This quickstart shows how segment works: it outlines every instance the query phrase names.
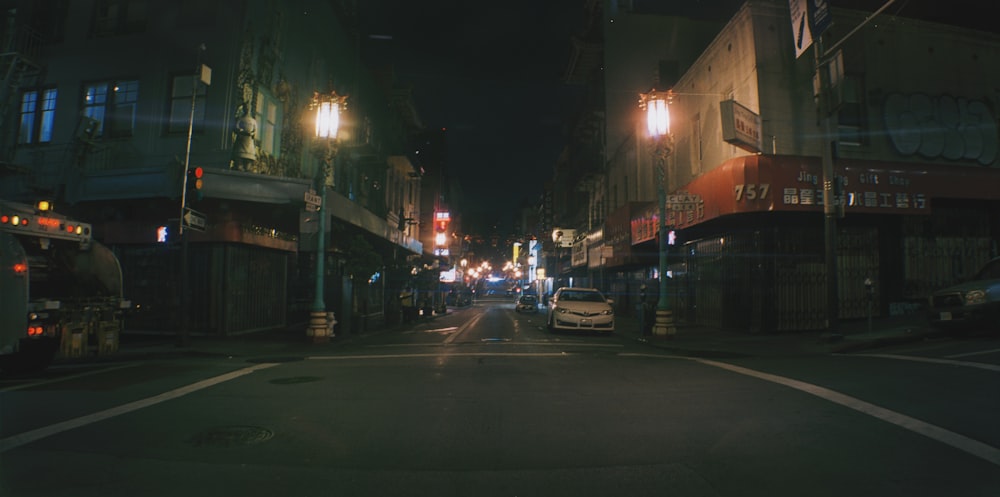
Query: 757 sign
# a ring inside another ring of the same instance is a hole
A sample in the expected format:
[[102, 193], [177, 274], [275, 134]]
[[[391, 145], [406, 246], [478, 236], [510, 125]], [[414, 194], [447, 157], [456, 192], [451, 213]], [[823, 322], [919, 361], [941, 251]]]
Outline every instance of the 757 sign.
[[740, 201], [746, 200], [749, 201], [766, 199], [770, 190], [770, 185], [766, 183], [759, 184], [738, 184], [734, 186], [735, 200]]

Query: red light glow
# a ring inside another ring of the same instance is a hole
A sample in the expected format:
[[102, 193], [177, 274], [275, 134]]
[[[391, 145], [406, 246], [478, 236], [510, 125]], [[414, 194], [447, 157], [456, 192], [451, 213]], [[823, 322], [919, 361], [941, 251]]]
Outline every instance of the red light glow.
[[38, 217], [37, 223], [42, 226], [58, 228], [61, 222], [57, 219], [45, 217]]

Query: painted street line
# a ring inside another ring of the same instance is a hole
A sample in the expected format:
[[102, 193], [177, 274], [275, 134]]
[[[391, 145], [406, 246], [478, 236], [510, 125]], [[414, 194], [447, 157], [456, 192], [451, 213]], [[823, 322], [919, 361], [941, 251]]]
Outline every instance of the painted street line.
[[808, 383], [792, 379], [720, 362], [701, 359], [693, 359], [698, 362], [789, 387], [860, 412], [930, 438], [983, 459], [995, 465], [1000, 465], [1000, 449], [922, 421], [829, 389]]
[[331, 356], [315, 356], [307, 357], [308, 360], [349, 360], [372, 359], [394, 359], [417, 358], [440, 358], [463, 357], [568, 357], [573, 354], [565, 352], [543, 353], [493, 352], [445, 352], [441, 353], [388, 354], [351, 355]]
[[456, 340], [458, 336], [459, 336], [471, 327], [475, 326], [475, 325], [484, 315], [484, 313], [478, 313], [475, 317], [468, 321], [464, 324], [454, 333], [450, 335], [445, 339], [444, 344], [450, 344]]
[[930, 358], [924, 357], [899, 355], [891, 354], [850, 354], [850, 356], [861, 357], [867, 357], [884, 358], [929, 363], [965, 367], [975, 368], [993, 371], [1000, 372], [1000, 365], [989, 364], [965, 361], [960, 361], [945, 359]]
[[251, 373], [255, 371], [277, 366], [279, 363], [262, 363], [201, 381], [182, 387], [151, 397], [51, 425], [14, 435], [0, 440], [0, 453], [56, 434], [134, 411], [186, 395]]
[[970, 357], [980, 355], [988, 355], [998, 353], [1000, 353], [1000, 349], [993, 349], [981, 351], [956, 354], [945, 356], [947, 358], [953, 359], [957, 358]]
[[690, 360], [781, 385], [815, 396], [887, 422], [945, 444], [1000, 466], [1000, 449], [962, 435], [905, 415], [823, 387], [797, 380], [721, 362], [703, 359], [667, 355], [645, 354], [630, 354], [621, 354], [621, 356], [632, 356]]

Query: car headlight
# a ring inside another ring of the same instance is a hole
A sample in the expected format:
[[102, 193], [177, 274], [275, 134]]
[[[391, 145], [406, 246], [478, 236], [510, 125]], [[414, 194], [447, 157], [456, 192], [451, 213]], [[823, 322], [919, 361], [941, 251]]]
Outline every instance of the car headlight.
[[569, 312], [568, 309], [559, 307], [558, 307], [554, 309], [557, 312], [565, 314], [565, 313]]
[[986, 292], [982, 290], [973, 290], [965, 293], [965, 305], [974, 305], [981, 304], [986, 302]]
[[602, 315], [613, 315], [613, 311], [612, 309], [608, 309], [601, 312]]

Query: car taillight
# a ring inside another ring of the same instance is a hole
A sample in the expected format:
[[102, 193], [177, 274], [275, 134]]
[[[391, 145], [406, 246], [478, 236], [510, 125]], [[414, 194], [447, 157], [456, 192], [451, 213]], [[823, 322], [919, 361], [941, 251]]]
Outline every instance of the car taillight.
[[41, 326], [29, 326], [28, 329], [28, 336], [42, 336], [44, 333], [44, 328]]
[[22, 262], [18, 262], [20, 263], [15, 263], [13, 266], [13, 270], [15, 274], [21, 275], [26, 273], [28, 268], [27, 264]]

